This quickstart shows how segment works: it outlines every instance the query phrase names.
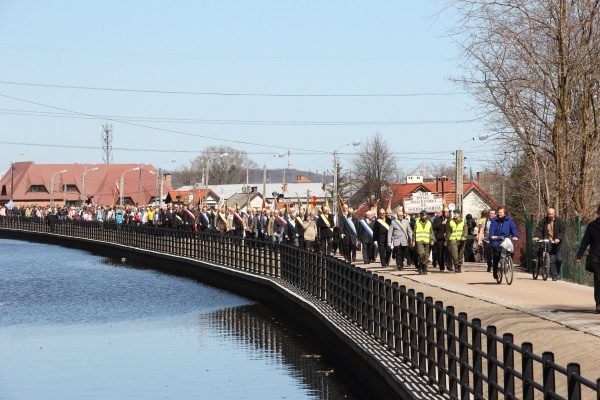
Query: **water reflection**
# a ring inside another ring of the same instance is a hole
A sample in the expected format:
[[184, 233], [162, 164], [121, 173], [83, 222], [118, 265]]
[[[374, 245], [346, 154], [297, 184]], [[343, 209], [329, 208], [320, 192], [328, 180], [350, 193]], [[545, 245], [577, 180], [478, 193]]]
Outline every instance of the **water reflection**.
[[245, 298], [187, 279], [167, 275], [148, 269], [151, 265], [139, 265], [96, 256], [83, 251], [32, 243], [0, 239], [0, 251], [3, 261], [0, 266], [0, 399], [118, 399], [141, 398], [145, 399], [178, 398], [305, 399], [374, 398], [364, 387], [356, 384], [352, 374], [314, 338], [309, 336], [285, 316]]
[[286, 368], [291, 368], [292, 374], [301, 380], [311, 393], [321, 399], [355, 399], [374, 398], [373, 394], [365, 387], [349, 380], [353, 379], [351, 373], [308, 333], [301, 334], [297, 330], [288, 328], [295, 323], [280, 315], [276, 316], [262, 305], [255, 305], [221, 310], [205, 315], [200, 316], [201, 323], [218, 327], [223, 335], [232, 336], [246, 348], [250, 349], [264, 357], [268, 357], [273, 363]]

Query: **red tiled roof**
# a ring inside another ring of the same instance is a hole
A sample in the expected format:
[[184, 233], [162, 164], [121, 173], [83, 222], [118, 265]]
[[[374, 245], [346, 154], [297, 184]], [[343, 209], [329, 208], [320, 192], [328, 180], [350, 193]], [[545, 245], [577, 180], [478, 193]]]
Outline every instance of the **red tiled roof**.
[[[391, 185], [392, 192], [391, 207], [394, 209], [402, 204], [403, 200], [410, 195], [415, 192], [421, 191], [442, 194], [444, 198], [444, 204], [449, 204], [454, 202], [456, 197], [455, 188], [455, 183], [448, 180], [445, 180], [442, 193], [441, 189], [441, 185], [437, 182], [416, 183], [394, 184]], [[465, 195], [471, 191], [475, 190], [496, 208], [499, 204], [490, 197], [477, 182], [472, 181], [463, 184], [463, 194]], [[361, 218], [371, 207], [366, 204], [355, 211], [356, 218]]]
[[[97, 164], [93, 165], [71, 164], [38, 164], [30, 162], [14, 162], [14, 186], [13, 199], [16, 204], [49, 204], [52, 178], [54, 174], [54, 202], [61, 204], [65, 199], [70, 203], [81, 199], [85, 201], [83, 190], [83, 175], [86, 170], [85, 196], [94, 196], [92, 202], [98, 204], [107, 205], [118, 204], [119, 198], [117, 187], [120, 183], [121, 176], [124, 172], [124, 198], [129, 199], [134, 203], [138, 203], [138, 189], [140, 197], [139, 202], [143, 204], [149, 204], [156, 194], [157, 183], [155, 167], [148, 165], [143, 165], [141, 171], [127, 171], [137, 167], [137, 164]], [[11, 174], [10, 168], [0, 181], [0, 188], [6, 189], [6, 195], [0, 194], [0, 203], [7, 203], [10, 198], [10, 186]], [[31, 186], [42, 186], [46, 191], [36, 192], [31, 192]], [[163, 184], [163, 192], [165, 193], [172, 189], [166, 180]], [[75, 188], [75, 191], [64, 192], [62, 188], [65, 184]], [[59, 173], [63, 170], [67, 171], [63, 173]], [[92, 171], [93, 167], [98, 169]]]

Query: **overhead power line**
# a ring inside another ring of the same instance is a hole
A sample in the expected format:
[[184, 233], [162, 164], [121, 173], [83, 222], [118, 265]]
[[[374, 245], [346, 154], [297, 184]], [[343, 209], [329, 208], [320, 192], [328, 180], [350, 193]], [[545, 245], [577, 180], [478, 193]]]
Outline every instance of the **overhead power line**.
[[199, 124], [232, 125], [272, 125], [295, 126], [356, 126], [379, 125], [418, 125], [441, 124], [461, 124], [478, 122], [481, 119], [451, 120], [422, 120], [390, 121], [294, 121], [260, 120], [227, 120], [205, 119], [182, 118], [160, 117], [124, 116], [114, 115], [75, 115], [71, 113], [62, 113], [42, 111], [10, 109], [0, 109], [0, 114], [55, 118], [78, 119], [118, 119], [124, 121], [163, 123]]
[[287, 93], [253, 93], [231, 92], [207, 92], [185, 91], [175, 91], [151, 89], [108, 88], [106, 87], [63, 85], [9, 81], [0, 81], [0, 84], [9, 85], [27, 86], [51, 88], [100, 91], [142, 93], [149, 94], [189, 95], [216, 96], [264, 97], [409, 97], [432, 96], [451, 96], [468, 94], [465, 92], [433, 92], [411, 93], [383, 93], [327, 94], [323, 93], [317, 94]]
[[316, 154], [322, 154], [327, 152], [311, 149], [306, 149], [272, 145], [261, 143], [256, 143], [244, 141], [214, 137], [169, 129], [165, 128], [161, 128], [135, 123], [114, 118], [109, 118], [97, 115], [80, 112], [54, 106], [44, 104], [3, 94], [0, 93], [0, 97], [3, 97], [48, 108], [71, 113], [78, 115], [96, 118], [100, 120], [116, 122], [131, 126], [134, 126], [161, 132], [173, 133], [187, 136], [213, 140], [230, 144], [232, 143], [246, 145], [251, 145], [268, 148], [312, 152]]

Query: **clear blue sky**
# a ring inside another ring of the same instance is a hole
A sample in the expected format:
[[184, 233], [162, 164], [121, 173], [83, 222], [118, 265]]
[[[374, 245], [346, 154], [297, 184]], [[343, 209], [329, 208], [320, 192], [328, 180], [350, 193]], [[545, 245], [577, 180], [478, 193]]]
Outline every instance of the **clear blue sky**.
[[[443, 1], [186, 1], [0, 1], [0, 140], [0, 170], [7, 171], [10, 160], [30, 160], [39, 163], [102, 163], [100, 128], [102, 123], [113, 124], [114, 163], [161, 163], [173, 157], [178, 162], [163, 167], [178, 167], [194, 158], [205, 146], [222, 144], [245, 150], [260, 166], [270, 154], [290, 151], [292, 168], [321, 171], [332, 168], [332, 151], [352, 140], [364, 141], [378, 131], [399, 157], [406, 172], [420, 164], [454, 163], [453, 150], [472, 137], [485, 133], [481, 122], [459, 122], [476, 119], [472, 99], [446, 78], [458, 74], [455, 46], [445, 36], [444, 25], [452, 21], [432, 17], [443, 5]], [[465, 165], [479, 171], [486, 163], [476, 142], [464, 143]], [[340, 149], [342, 167], [349, 166], [353, 147]], [[266, 163], [271, 169], [287, 166], [287, 158], [272, 158]]]

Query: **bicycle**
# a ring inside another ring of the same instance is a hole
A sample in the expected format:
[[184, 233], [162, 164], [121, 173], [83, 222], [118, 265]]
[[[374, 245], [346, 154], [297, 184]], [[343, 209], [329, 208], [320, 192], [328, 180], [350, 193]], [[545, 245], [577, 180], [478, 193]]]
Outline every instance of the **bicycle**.
[[511, 285], [513, 281], [514, 267], [512, 257], [514, 246], [511, 239], [503, 236], [499, 236], [495, 239], [500, 239], [504, 241], [500, 245], [502, 249], [496, 277], [496, 280], [499, 285], [502, 282], [503, 276], [507, 284]]
[[548, 278], [550, 263], [550, 256], [548, 252], [548, 244], [552, 242], [548, 239], [538, 239], [537, 242], [539, 247], [538, 252], [536, 266], [533, 267], [532, 272], [533, 279], [536, 280], [538, 277], [541, 270], [542, 278], [545, 282]]

